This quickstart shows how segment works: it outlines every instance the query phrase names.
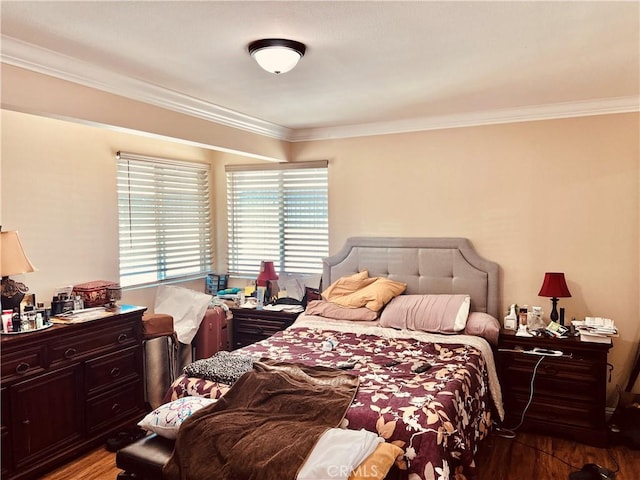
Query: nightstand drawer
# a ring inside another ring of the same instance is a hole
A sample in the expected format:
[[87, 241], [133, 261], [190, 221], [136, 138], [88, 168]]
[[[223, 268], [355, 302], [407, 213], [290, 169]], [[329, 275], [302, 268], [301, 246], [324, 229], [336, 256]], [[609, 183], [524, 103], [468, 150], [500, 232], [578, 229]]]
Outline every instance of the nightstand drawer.
[[[534, 421], [548, 423], [552, 423], [557, 427], [561, 426], [585, 428], [602, 428], [603, 424], [604, 416], [598, 404], [574, 400], [570, 403], [560, 403], [557, 399], [553, 399], [542, 396], [534, 395], [535, 400], [530, 406], [526, 413], [526, 417], [527, 421]], [[507, 414], [511, 419], [520, 418], [524, 409], [528, 403], [529, 397], [527, 393], [513, 393], [507, 406]]]
[[232, 329], [233, 349], [243, 347], [270, 337], [276, 333], [287, 328], [292, 325], [298, 315], [297, 313], [292, 313], [268, 310], [242, 309], [232, 309]]
[[267, 338], [284, 329], [288, 326], [285, 321], [275, 321], [270, 319], [268, 320], [255, 318], [251, 319], [233, 319], [238, 322], [234, 326], [238, 335], [244, 335]]
[[[543, 378], [546, 380], [569, 381], [567, 380], [583, 381], [588, 383], [597, 381], [597, 370], [598, 366], [595, 362], [583, 360], [576, 360], [568, 358], [544, 357], [536, 372], [536, 378]], [[524, 354], [514, 354], [505, 357], [509, 359], [506, 371], [513, 374], [512, 378], [515, 380], [520, 379], [528, 373], [532, 372], [536, 364], [541, 360], [539, 356]]]

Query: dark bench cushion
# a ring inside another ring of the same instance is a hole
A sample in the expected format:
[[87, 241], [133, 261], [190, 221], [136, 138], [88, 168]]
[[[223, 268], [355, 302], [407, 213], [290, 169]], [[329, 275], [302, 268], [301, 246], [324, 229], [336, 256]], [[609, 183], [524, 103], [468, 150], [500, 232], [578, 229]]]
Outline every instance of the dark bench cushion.
[[134, 473], [139, 478], [146, 480], [163, 480], [162, 471], [163, 467], [169, 459], [173, 451], [174, 445], [174, 441], [159, 436], [155, 434], [150, 434], [119, 450], [116, 455], [116, 466], [129, 473]]

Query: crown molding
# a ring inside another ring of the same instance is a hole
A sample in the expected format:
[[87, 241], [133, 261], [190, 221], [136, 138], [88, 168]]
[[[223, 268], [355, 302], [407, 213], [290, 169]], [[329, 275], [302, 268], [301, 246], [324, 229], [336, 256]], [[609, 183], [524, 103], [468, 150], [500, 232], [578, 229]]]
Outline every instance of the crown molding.
[[293, 136], [287, 140], [293, 142], [299, 142], [315, 140], [347, 138], [405, 133], [442, 129], [482, 126], [500, 124], [547, 120], [598, 115], [640, 112], [640, 96], [628, 96], [551, 104], [478, 112], [467, 112], [456, 115], [447, 115], [417, 118], [403, 120], [334, 127], [320, 128], [298, 129], [293, 131]]
[[67, 56], [54, 51], [3, 35], [1, 39], [2, 50], [0, 59], [3, 63], [110, 93], [146, 103], [223, 125], [278, 139], [285, 140], [293, 134], [291, 129], [268, 122], [168, 89], [130, 77], [125, 76], [91, 63]]
[[146, 82], [119, 74], [91, 63], [82, 61], [2, 34], [0, 60], [4, 63], [96, 89], [241, 130], [290, 142], [297, 142], [393, 134], [442, 129], [545, 120], [640, 111], [640, 96], [634, 96], [598, 99], [477, 112], [469, 112], [453, 115], [434, 116], [401, 120], [331, 127], [291, 129], [244, 114]]

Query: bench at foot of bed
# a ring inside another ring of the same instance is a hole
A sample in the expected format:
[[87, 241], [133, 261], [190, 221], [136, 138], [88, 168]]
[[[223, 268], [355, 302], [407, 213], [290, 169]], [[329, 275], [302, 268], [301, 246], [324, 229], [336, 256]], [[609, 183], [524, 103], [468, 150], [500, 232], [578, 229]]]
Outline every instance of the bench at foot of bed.
[[150, 434], [119, 450], [116, 455], [116, 466], [124, 471], [118, 475], [117, 480], [126, 480], [130, 479], [141, 480], [163, 480], [162, 470], [172, 454], [174, 446], [174, 441], [159, 436], [155, 434]]

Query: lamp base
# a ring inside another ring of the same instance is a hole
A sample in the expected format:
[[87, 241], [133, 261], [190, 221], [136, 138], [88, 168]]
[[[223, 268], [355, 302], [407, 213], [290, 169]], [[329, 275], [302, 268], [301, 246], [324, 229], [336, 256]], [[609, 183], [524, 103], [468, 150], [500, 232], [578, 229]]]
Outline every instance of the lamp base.
[[7, 276], [4, 276], [1, 281], [1, 302], [3, 310], [13, 310], [17, 307], [19, 307], [28, 289], [23, 283], [12, 280]]
[[550, 315], [550, 319], [554, 322], [557, 322], [559, 317], [557, 309], [557, 304], [559, 299], [555, 297], [551, 297], [552, 305], [552, 310]]

